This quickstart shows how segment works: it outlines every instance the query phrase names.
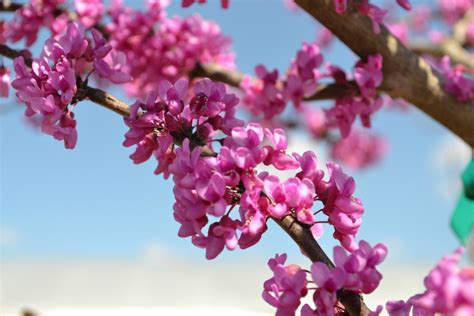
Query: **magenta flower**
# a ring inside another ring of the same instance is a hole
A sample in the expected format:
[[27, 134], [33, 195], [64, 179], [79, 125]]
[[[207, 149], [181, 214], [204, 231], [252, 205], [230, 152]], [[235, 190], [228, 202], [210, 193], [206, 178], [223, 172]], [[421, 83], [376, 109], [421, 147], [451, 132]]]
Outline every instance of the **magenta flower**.
[[74, 4], [80, 20], [87, 29], [95, 25], [102, 17], [104, 10], [104, 3], [100, 0], [74, 0]]
[[17, 42], [23, 39], [26, 39], [26, 46], [31, 46], [36, 41], [39, 30], [43, 25], [45, 26], [52, 27], [55, 19], [55, 12], [58, 6], [64, 3], [64, 0], [33, 0], [15, 12], [15, 17], [8, 23], [7, 32], [7, 38], [13, 42]]
[[264, 289], [262, 296], [265, 301], [271, 305], [277, 308], [276, 315], [283, 316], [293, 316], [300, 303], [301, 298], [307, 294], [306, 284], [307, 284], [305, 272], [301, 270], [299, 266], [293, 264], [291, 265], [284, 266], [286, 259], [286, 254], [276, 255], [275, 258], [268, 261], [268, 265], [275, 275], [273, 277], [264, 282]]
[[352, 130], [349, 136], [338, 140], [333, 146], [331, 150], [331, 157], [336, 160], [342, 161], [346, 165], [354, 169], [361, 169], [372, 165], [380, 161], [385, 155], [388, 149], [388, 145], [383, 138], [377, 135], [367, 133], [357, 130]]
[[457, 100], [462, 102], [471, 101], [474, 105], [474, 80], [468, 77], [465, 73], [466, 71], [463, 65], [457, 65], [452, 67], [450, 63], [450, 59], [448, 56], [444, 56], [441, 60], [440, 64], [440, 68], [441, 72], [444, 77], [445, 81], [444, 86], [445, 91], [455, 96]]

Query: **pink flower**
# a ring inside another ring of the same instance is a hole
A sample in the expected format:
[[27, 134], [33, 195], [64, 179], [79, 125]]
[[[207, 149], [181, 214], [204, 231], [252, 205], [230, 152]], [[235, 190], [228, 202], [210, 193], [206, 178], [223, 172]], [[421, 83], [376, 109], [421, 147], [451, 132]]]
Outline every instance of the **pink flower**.
[[314, 137], [318, 138], [323, 136], [328, 129], [326, 116], [324, 111], [322, 109], [309, 106], [302, 108], [301, 115], [304, 120], [306, 127]]
[[231, 69], [235, 67], [234, 62], [235, 57], [231, 47], [231, 39], [223, 34], [219, 26], [215, 23], [205, 20], [198, 15], [193, 15], [185, 18], [175, 17], [167, 18], [163, 9], [168, 5], [168, 1], [160, 1], [154, 0], [148, 2], [148, 9], [145, 13], [123, 6], [119, 3], [114, 3], [114, 8], [110, 13], [111, 21], [106, 26], [106, 31], [110, 34], [109, 41], [110, 45], [127, 57], [127, 66], [122, 70], [135, 79], [125, 85], [128, 94], [139, 97], [143, 97], [151, 91], [156, 89], [158, 83], [164, 80], [175, 82], [182, 77], [187, 77], [195, 68], [198, 63], [204, 64], [211, 63], [217, 64], [226, 69]]
[[241, 87], [245, 94], [243, 101], [248, 106], [250, 111], [255, 114], [263, 114], [265, 118], [269, 119], [282, 112], [287, 102], [284, 95], [283, 91], [279, 86], [282, 84], [278, 82], [278, 71], [274, 70], [270, 72], [262, 65], [255, 66], [255, 71], [259, 80], [253, 81], [250, 77], [246, 77], [242, 80]]
[[465, 69], [463, 65], [457, 65], [452, 67], [450, 63], [450, 59], [448, 56], [444, 56], [440, 62], [440, 66], [441, 72], [444, 77], [445, 81], [444, 86], [445, 91], [455, 96], [457, 100], [463, 102], [470, 101], [474, 103], [474, 80], [469, 78], [465, 73]]
[[361, 218], [364, 210], [360, 200], [352, 196], [355, 189], [355, 183], [353, 178], [346, 175], [338, 165], [332, 163], [328, 163], [329, 181], [316, 186], [318, 195], [324, 204], [324, 212], [329, 218], [329, 223], [334, 226], [335, 231], [333, 236], [340, 241], [344, 248], [351, 251], [357, 248], [354, 241], [359, 228], [361, 224]]
[[373, 32], [375, 33], [379, 33], [380, 31], [380, 24], [382, 24], [384, 19], [387, 14], [387, 11], [380, 8], [374, 5], [369, 3], [369, 0], [362, 0], [361, 2], [356, 5], [356, 6], [360, 15], [368, 16], [372, 21], [373, 27]]
[[344, 288], [358, 292], [368, 294], [374, 291], [378, 286], [382, 278], [382, 276], [380, 272], [376, 270], [376, 266], [383, 262], [387, 254], [387, 247], [383, 244], [378, 244], [372, 247], [366, 242], [362, 240], [359, 244], [359, 247], [349, 255], [348, 255], [342, 247], [336, 246], [334, 249], [334, 258], [336, 267], [343, 269], [346, 274], [346, 279], [344, 283]]
[[300, 10], [301, 10], [297, 4], [296, 5], [295, 0], [283, 0], [284, 5], [287, 9], [291, 11], [296, 12]]
[[266, 281], [265, 280], [262, 296], [265, 301], [271, 305], [277, 308], [276, 315], [283, 316], [290, 316], [294, 315], [300, 303], [301, 298], [307, 294], [306, 284], [307, 284], [305, 272], [298, 266], [293, 264], [291, 265], [284, 266], [286, 259], [286, 254], [276, 255], [274, 259], [269, 260], [268, 265], [275, 275]]
[[345, 271], [338, 267], [331, 269], [329, 269], [327, 265], [321, 262], [314, 262], [311, 267], [311, 274], [314, 281], [317, 286], [321, 289], [334, 293], [338, 290], [342, 288], [345, 282], [346, 278]]
[[409, 33], [408, 24], [405, 22], [398, 22], [400, 23], [395, 23], [387, 25], [388, 28], [391, 33], [396, 37], [406, 46], [409, 42], [409, 36], [408, 38]]
[[455, 23], [459, 19], [463, 17], [468, 10], [474, 6], [474, 0], [459, 0], [455, 1], [449, 0], [437, 0], [439, 9], [443, 18], [445, 22], [451, 25]]
[[0, 97], [2, 97], [7, 98], [9, 94], [10, 78], [10, 73], [9, 69], [3, 66], [1, 67], [0, 68]]
[[[371, 122], [370, 120], [373, 113], [377, 112], [383, 106], [383, 99], [377, 95], [377, 87], [383, 82], [382, 63], [382, 56], [378, 54], [369, 56], [366, 63], [359, 61], [356, 65], [354, 71], [354, 77], [362, 96], [357, 96], [349, 94], [339, 97], [336, 101], [335, 106], [325, 111], [327, 119], [327, 123], [329, 127], [338, 127], [343, 137], [347, 137], [350, 133], [351, 128], [357, 116], [360, 116], [363, 127], [371, 127]], [[335, 67], [329, 67], [330, 74], [338, 83], [343, 84], [347, 83], [346, 75], [343, 71]]]
[[375, 89], [381, 84], [383, 79], [382, 68], [382, 57], [379, 53], [375, 55], [370, 55], [368, 58], [366, 63], [358, 62], [354, 70], [354, 78], [358, 85], [360, 89], [363, 96], [368, 98], [373, 97], [375, 93]]
[[345, 12], [347, 9], [347, 0], [334, 0], [334, 4], [336, 12], [340, 14]]
[[104, 6], [101, 0], [75, 0], [74, 3], [77, 12], [80, 20], [85, 26], [87, 28], [94, 26], [101, 18], [104, 11]]
[[385, 155], [388, 149], [388, 146], [384, 139], [376, 135], [362, 132], [357, 130], [353, 130], [348, 137], [340, 139], [332, 146], [331, 155], [333, 159], [341, 161], [346, 165], [354, 169], [364, 168], [379, 162]]
[[8, 23], [8, 37], [13, 43], [25, 39], [26, 41], [26, 46], [31, 46], [36, 41], [39, 30], [43, 26], [52, 26], [55, 19], [55, 12], [58, 6], [64, 3], [64, 0], [32, 0], [32, 1], [15, 12], [14, 18]]
[[471, 267], [465, 268], [458, 268], [457, 265], [464, 250], [463, 248], [458, 248], [453, 255], [444, 257], [425, 279], [424, 282], [426, 289], [424, 293], [418, 294], [413, 296], [406, 301], [391, 301], [387, 302], [386, 307], [387, 311], [390, 316], [409, 316], [411, 311], [415, 315], [472, 315], [474, 312], [474, 271]]
[[397, 2], [400, 6], [406, 10], [411, 10], [412, 7], [409, 1], [407, 0], [397, 0]]
[[239, 225], [238, 221], [231, 220], [228, 216], [224, 216], [219, 223], [214, 223], [209, 227], [209, 231], [208, 236], [193, 236], [193, 244], [199, 247], [206, 248], [206, 259], [210, 260], [216, 258], [223, 250], [226, 246], [229, 250], [233, 250], [238, 246], [238, 241], [236, 235], [236, 229]]

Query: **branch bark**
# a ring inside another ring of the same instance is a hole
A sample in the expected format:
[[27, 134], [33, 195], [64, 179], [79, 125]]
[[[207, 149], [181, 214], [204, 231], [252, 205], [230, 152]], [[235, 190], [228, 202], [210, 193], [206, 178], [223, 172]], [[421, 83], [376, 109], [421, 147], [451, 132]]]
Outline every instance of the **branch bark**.
[[[334, 268], [334, 264], [332, 262], [314, 238], [309, 228], [298, 222], [292, 215], [288, 215], [279, 220], [274, 218], [274, 220], [296, 243], [307, 257], [313, 262], [321, 262], [325, 264], [330, 268]], [[371, 311], [365, 304], [361, 295], [345, 289], [342, 289], [337, 292], [338, 299], [345, 307], [347, 313], [352, 316], [367, 316]]]
[[457, 102], [455, 98], [443, 91], [441, 76], [429, 66], [427, 62], [403, 45], [382, 25], [380, 34], [373, 33], [370, 19], [353, 13], [337, 14], [334, 9], [332, 0], [294, 0], [297, 4], [325, 26], [361, 58], [366, 59], [369, 55], [378, 53], [382, 55], [384, 59], [383, 65], [384, 79], [381, 89], [393, 97], [403, 98], [414, 105], [450, 130], [474, 148], [474, 108], [471, 104]]
[[7, 1], [1, 1], [0, 4], [0, 11], [9, 12], [13, 12], [23, 7], [23, 4], [14, 3]]
[[439, 44], [428, 44], [414, 43], [409, 46], [412, 51], [419, 55], [427, 54], [436, 57], [441, 57], [447, 54], [453, 62], [457, 64], [462, 64], [474, 70], [474, 55], [462, 47], [460, 43], [452, 38], [447, 38]]

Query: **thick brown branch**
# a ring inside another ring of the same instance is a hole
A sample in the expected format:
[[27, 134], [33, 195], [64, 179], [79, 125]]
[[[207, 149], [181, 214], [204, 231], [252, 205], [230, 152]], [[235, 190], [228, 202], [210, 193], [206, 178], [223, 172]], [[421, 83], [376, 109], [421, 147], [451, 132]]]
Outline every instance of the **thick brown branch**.
[[414, 52], [419, 55], [427, 54], [436, 57], [441, 57], [447, 54], [453, 62], [457, 64], [462, 64], [474, 70], [474, 55], [462, 47], [459, 42], [451, 38], [448, 38], [439, 44], [419, 44], [415, 43], [410, 45], [410, 49]]
[[332, 0], [295, 0], [297, 4], [329, 29], [362, 59], [366, 59], [369, 55], [379, 53], [384, 57], [383, 65], [384, 79], [381, 88], [393, 97], [400, 97], [413, 104], [467, 142], [470, 146], [474, 148], [474, 108], [471, 104], [457, 102], [454, 97], [444, 92], [440, 75], [434, 70], [421, 58], [401, 44], [382, 24], [380, 34], [374, 34], [370, 19], [353, 13], [337, 14], [334, 9]]
[[21, 4], [16, 3], [12, 3], [8, 1], [1, 1], [0, 4], [0, 11], [7, 12], [13, 12], [23, 7], [23, 5]]
[[[321, 262], [332, 268], [335, 266], [314, 238], [308, 226], [299, 223], [292, 215], [288, 215], [280, 220], [274, 219], [277, 224], [292, 238], [306, 256], [313, 262]], [[342, 289], [337, 292], [338, 299], [345, 307], [349, 315], [368, 315], [370, 311], [359, 294], [343, 289]]]

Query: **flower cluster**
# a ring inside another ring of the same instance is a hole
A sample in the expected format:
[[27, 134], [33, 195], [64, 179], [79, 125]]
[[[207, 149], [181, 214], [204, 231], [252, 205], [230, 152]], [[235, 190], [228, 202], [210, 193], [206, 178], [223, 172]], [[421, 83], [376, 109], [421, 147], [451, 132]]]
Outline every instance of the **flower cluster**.
[[[464, 249], [460, 247], [453, 255], [444, 257], [425, 279], [424, 282], [426, 289], [424, 293], [418, 294], [411, 297], [406, 302], [402, 300], [396, 301], [389, 301], [386, 305], [386, 310], [390, 316], [409, 316], [411, 311], [415, 315], [433, 315], [437, 314], [449, 316], [460, 315], [474, 315], [474, 271], [473, 267], [461, 268], [457, 266]], [[381, 313], [381, 307], [379, 306], [378, 312]]]
[[274, 70], [270, 72], [262, 65], [258, 65], [255, 70], [258, 80], [252, 80], [249, 76], [245, 76], [241, 84], [244, 94], [243, 102], [253, 114], [263, 114], [266, 119], [270, 119], [284, 110], [287, 103], [291, 100], [298, 109], [304, 98], [313, 94], [317, 87], [317, 83], [321, 76], [318, 69], [322, 63], [323, 59], [318, 45], [304, 43], [302, 49], [299, 50], [295, 59], [292, 63], [288, 72], [285, 80], [279, 79], [278, 70]]
[[58, 6], [64, 3], [64, 0], [33, 0], [16, 11], [13, 19], [6, 25], [7, 35], [7, 39], [16, 42], [25, 39], [27, 46], [31, 46], [36, 41], [39, 30], [43, 26], [47, 26], [53, 29], [55, 29], [54, 23], [58, 17], [55, 14]]
[[157, 84], [163, 80], [174, 82], [183, 77], [187, 77], [195, 68], [198, 63], [215, 63], [226, 69], [234, 68], [234, 55], [231, 49], [231, 40], [222, 34], [218, 25], [212, 22], [207, 21], [196, 15], [185, 18], [175, 17], [167, 18], [164, 11], [169, 1], [159, 0], [149, 0], [148, 5], [148, 12], [137, 11], [123, 6], [116, 0], [113, 7], [110, 11], [111, 22], [106, 25], [106, 30], [110, 34], [109, 41], [113, 47], [127, 56], [128, 64], [124, 70], [134, 78], [132, 82], [126, 85], [127, 93], [136, 96], [143, 97], [149, 92], [157, 88]]
[[316, 118], [313, 114], [319, 114], [301, 105], [305, 99], [313, 95], [317, 89], [319, 80], [324, 77], [332, 77], [335, 83], [347, 88], [348, 91], [337, 98], [334, 106], [326, 110], [323, 119], [316, 119], [318, 127], [311, 126], [309, 130], [317, 129], [314, 134], [322, 133], [329, 128], [339, 128], [343, 137], [347, 137], [356, 118], [360, 117], [363, 126], [371, 127], [370, 119], [371, 115], [383, 106], [383, 98], [379, 96], [376, 90], [381, 84], [383, 79], [382, 66], [382, 55], [369, 55], [367, 62], [360, 61], [356, 63], [354, 70], [355, 87], [351, 85], [345, 73], [342, 69], [329, 65], [327, 71], [323, 72], [318, 69], [324, 61], [318, 45], [304, 43], [293, 62], [284, 79], [279, 78], [278, 70], [269, 71], [262, 65], [258, 65], [255, 69], [258, 79], [254, 80], [249, 76], [245, 76], [240, 86], [244, 92], [243, 101], [247, 108], [255, 115], [263, 114], [264, 119], [270, 120], [284, 111], [287, 104], [290, 100], [304, 117], [305, 121]]
[[50, 135], [59, 140], [63, 140], [66, 148], [73, 149], [77, 141], [76, 123], [72, 109], [68, 106], [77, 102], [75, 98], [78, 91], [78, 79], [82, 82], [80, 73], [96, 71], [99, 76], [115, 83], [123, 83], [130, 79], [127, 75], [120, 71], [120, 64], [116, 61], [123, 61], [119, 53], [115, 53], [96, 30], [92, 30], [92, 39], [88, 38], [82, 25], [75, 23], [70, 23], [63, 35], [56, 39], [52, 38], [46, 41], [41, 57], [32, 61], [31, 69], [26, 65], [23, 57], [15, 58], [14, 65], [16, 73], [16, 78], [12, 83], [12, 87], [17, 90], [16, 95], [18, 99], [26, 104], [26, 116], [31, 117], [37, 115], [41, 116], [41, 127], [43, 132]]
[[[323, 262], [314, 262], [311, 267], [311, 276], [316, 288], [312, 289], [315, 308], [306, 303], [301, 310], [301, 316], [315, 316], [319, 315], [336, 316], [344, 308], [338, 300], [337, 292], [343, 288], [358, 293], [372, 293], [378, 286], [382, 278], [381, 273], [377, 270], [377, 266], [382, 263], [388, 253], [385, 245], [379, 243], [372, 248], [366, 241], [360, 241], [358, 248], [348, 255], [342, 247], [336, 246], [334, 252], [335, 268], [330, 268]], [[268, 264], [275, 276], [265, 282], [262, 296], [267, 303], [277, 308], [276, 315], [283, 316], [290, 316], [294, 315], [303, 297], [308, 293], [306, 274], [299, 266], [293, 264], [285, 266], [286, 253], [269, 260]]]
[[79, 19], [86, 28], [94, 27], [99, 21], [101, 19], [104, 12], [104, 5], [102, 0], [74, 0], [74, 5], [79, 18]]
[[438, 0], [439, 11], [443, 19], [447, 24], [452, 25], [465, 16], [466, 12], [474, 7], [474, 0], [459, 0], [455, 1], [447, 0]]
[[445, 91], [455, 96], [457, 100], [462, 102], [471, 101], [474, 105], [474, 79], [468, 77], [467, 73], [468, 69], [462, 65], [451, 66], [450, 59], [447, 55], [441, 59], [440, 65], [440, 69], [443, 76], [445, 80], [444, 87]]
[[342, 162], [346, 165], [354, 169], [364, 168], [373, 165], [382, 159], [383, 156], [387, 153], [388, 145], [384, 138], [377, 135], [357, 130], [352, 130], [348, 137], [337, 140], [331, 149], [331, 157], [336, 160]]
[[[350, 134], [351, 128], [357, 116], [359, 116], [364, 127], [371, 127], [371, 123], [370, 119], [372, 114], [380, 109], [383, 104], [383, 98], [377, 94], [376, 88], [381, 84], [383, 79], [382, 66], [382, 56], [378, 54], [369, 56], [366, 63], [359, 61], [356, 65], [354, 71], [354, 78], [358, 88], [358, 92], [353, 94], [343, 95], [337, 98], [334, 106], [326, 111], [326, 115], [328, 122], [328, 126], [333, 127], [338, 127], [343, 137], [347, 137]], [[345, 74], [340, 68], [330, 66], [330, 75], [334, 78], [335, 82], [343, 85], [347, 85], [348, 81]]]
[[[317, 159], [313, 152], [287, 154], [287, 137], [282, 129], [267, 130], [254, 122], [243, 126], [243, 122], [235, 118], [235, 107], [239, 101], [234, 94], [226, 94], [224, 85], [205, 79], [194, 83], [192, 96], [187, 97], [187, 82], [181, 79], [173, 85], [168, 82], [162, 82], [158, 92], [151, 93], [144, 102], [138, 102], [133, 105], [130, 117], [125, 120], [130, 129], [125, 136], [124, 146], [136, 145], [136, 151], [130, 156], [135, 163], [144, 162], [154, 154], [158, 161], [157, 173], [163, 173], [165, 177], [173, 176], [176, 201], [174, 208], [174, 217], [181, 225], [178, 235], [182, 237], [191, 237], [195, 245], [206, 249], [206, 258], [213, 259], [224, 249], [246, 248], [256, 243], [266, 229], [266, 219], [271, 218], [279, 219], [292, 213], [301, 222], [310, 226], [314, 235], [318, 238], [322, 232], [322, 223], [328, 223], [334, 226], [334, 235], [346, 249], [354, 249], [354, 239], [360, 225], [363, 208], [360, 201], [352, 196], [355, 189], [354, 180], [343, 173], [339, 166], [328, 163], [329, 179], [323, 180], [324, 172], [317, 168]], [[295, 176], [283, 181], [267, 172], [257, 172], [260, 165], [272, 166], [279, 170], [299, 170]], [[312, 210], [314, 201], [321, 201], [325, 207], [318, 212], [328, 216], [328, 221], [317, 221]], [[231, 217], [234, 207], [239, 208], [237, 217]], [[202, 231], [209, 222], [207, 234]], [[210, 223], [210, 218], [217, 218], [216, 222]]]

